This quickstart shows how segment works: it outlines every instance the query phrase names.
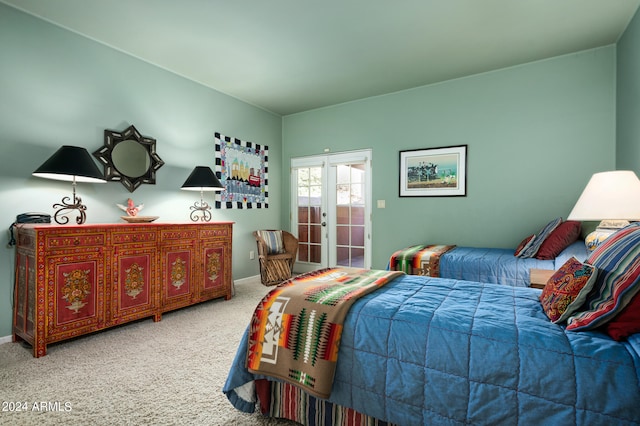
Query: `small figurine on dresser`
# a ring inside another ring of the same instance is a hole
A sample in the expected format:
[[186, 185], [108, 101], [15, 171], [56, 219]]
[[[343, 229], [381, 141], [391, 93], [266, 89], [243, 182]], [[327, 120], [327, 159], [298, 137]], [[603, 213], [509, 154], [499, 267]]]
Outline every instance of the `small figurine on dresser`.
[[141, 205], [136, 206], [131, 198], [128, 198], [127, 202], [127, 206], [125, 206], [121, 204], [117, 204], [118, 207], [123, 210], [130, 216], [137, 216], [138, 212], [142, 210], [144, 208], [144, 204], [139, 204]]
[[138, 216], [138, 213], [144, 208], [144, 204], [140, 204], [136, 206], [133, 200], [129, 198], [126, 206], [121, 204], [116, 204], [118, 207], [127, 213], [127, 216], [121, 216], [122, 219], [128, 222], [133, 223], [138, 223], [151, 222], [159, 218], [156, 216]]

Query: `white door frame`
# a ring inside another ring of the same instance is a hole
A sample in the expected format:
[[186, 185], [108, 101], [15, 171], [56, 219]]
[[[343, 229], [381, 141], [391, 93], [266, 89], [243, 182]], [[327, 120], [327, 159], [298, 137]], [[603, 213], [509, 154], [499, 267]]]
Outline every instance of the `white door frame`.
[[335, 266], [337, 261], [336, 248], [336, 221], [329, 212], [336, 212], [336, 191], [329, 191], [330, 188], [336, 188], [336, 167], [341, 164], [365, 164], [364, 182], [365, 186], [364, 195], [365, 201], [364, 205], [365, 225], [364, 268], [370, 268], [372, 255], [371, 251], [372, 209], [372, 153], [370, 149], [362, 150], [303, 157], [291, 158], [290, 181], [291, 204], [290, 209], [290, 228], [296, 237], [298, 233], [298, 225], [297, 176], [295, 169], [303, 167], [321, 167], [323, 171], [322, 176], [322, 194], [321, 209], [323, 213], [323, 221], [327, 223], [322, 229], [322, 235], [321, 244], [322, 248], [321, 263], [297, 262], [294, 268], [297, 272], [303, 272], [320, 268]]

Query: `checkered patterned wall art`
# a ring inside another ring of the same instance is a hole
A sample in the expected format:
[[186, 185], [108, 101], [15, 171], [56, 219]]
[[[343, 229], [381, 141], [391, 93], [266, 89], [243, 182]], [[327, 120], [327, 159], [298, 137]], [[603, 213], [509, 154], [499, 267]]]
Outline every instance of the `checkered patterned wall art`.
[[226, 189], [216, 195], [215, 207], [219, 209], [268, 208], [268, 146], [261, 145], [226, 136], [215, 132], [215, 170], [217, 176]]

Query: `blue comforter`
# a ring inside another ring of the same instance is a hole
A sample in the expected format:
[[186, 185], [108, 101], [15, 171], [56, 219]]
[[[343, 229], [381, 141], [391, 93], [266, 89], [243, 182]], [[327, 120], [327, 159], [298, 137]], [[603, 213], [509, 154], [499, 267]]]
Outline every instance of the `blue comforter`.
[[513, 249], [462, 247], [457, 247], [443, 254], [440, 259], [440, 277], [524, 287], [529, 287], [529, 269], [538, 269], [557, 270], [569, 259], [574, 256], [582, 262], [589, 256], [583, 241], [579, 240], [572, 244], [563, 251], [554, 260], [541, 260], [533, 258], [515, 258]]
[[[571, 332], [549, 321], [538, 302], [539, 290], [438, 278], [404, 276], [394, 280], [383, 288], [358, 300], [352, 307], [346, 319], [330, 401], [386, 421], [405, 426], [429, 424], [524, 425], [601, 425], [640, 424], [640, 334], [632, 335], [627, 342], [616, 342], [601, 332]], [[244, 368], [247, 338], [245, 333], [223, 390], [236, 408], [250, 412], [254, 410], [251, 382], [256, 378]]]

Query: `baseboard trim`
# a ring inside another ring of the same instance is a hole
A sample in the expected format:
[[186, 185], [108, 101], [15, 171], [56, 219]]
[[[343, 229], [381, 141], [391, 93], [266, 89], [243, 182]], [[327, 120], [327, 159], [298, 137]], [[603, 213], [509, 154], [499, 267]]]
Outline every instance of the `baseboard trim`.
[[248, 282], [255, 282], [256, 278], [258, 280], [260, 280], [260, 275], [256, 275], [252, 276], [234, 280], [234, 284], [240, 284], [240, 285], [244, 284]]
[[12, 336], [10, 335], [8, 336], [0, 337], [0, 344], [8, 343], [12, 342]]

